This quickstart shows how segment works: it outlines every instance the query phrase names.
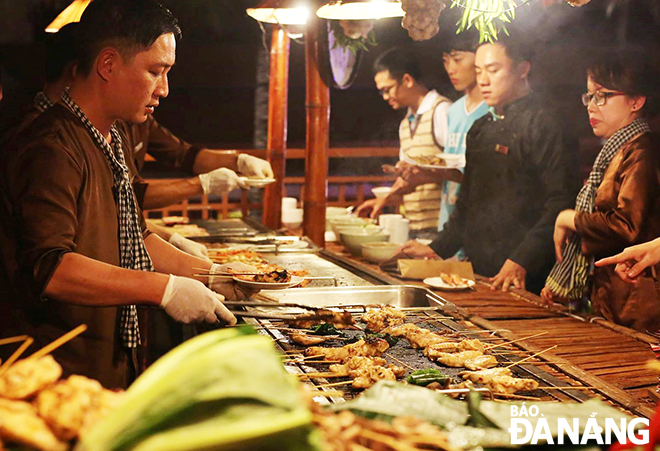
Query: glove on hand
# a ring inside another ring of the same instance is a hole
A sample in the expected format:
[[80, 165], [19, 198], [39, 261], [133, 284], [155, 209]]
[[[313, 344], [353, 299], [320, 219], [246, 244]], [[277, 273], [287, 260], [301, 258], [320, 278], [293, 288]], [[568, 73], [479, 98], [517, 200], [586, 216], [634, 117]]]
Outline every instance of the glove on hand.
[[236, 325], [236, 319], [222, 303], [224, 297], [210, 290], [197, 280], [170, 275], [160, 306], [174, 319], [185, 324], [205, 321], [211, 323], [223, 322], [229, 325]]
[[[260, 291], [253, 289], [242, 284], [238, 284], [231, 278], [223, 276], [221, 277], [216, 277], [210, 276], [208, 285], [210, 289], [223, 295], [228, 300], [234, 301], [239, 300], [245, 300], [249, 298]], [[260, 272], [255, 268], [242, 262], [235, 262], [221, 265], [217, 264], [213, 264], [210, 269], [211, 273], [223, 272], [250, 273]]]
[[225, 194], [238, 188], [247, 188], [247, 185], [244, 179], [240, 179], [238, 175], [232, 170], [225, 168], [220, 168], [198, 176], [201, 182], [204, 194]]
[[270, 164], [268, 161], [246, 154], [241, 154], [238, 156], [237, 163], [238, 171], [244, 175], [250, 177], [263, 179], [264, 178], [274, 178], [274, 174]]
[[208, 256], [208, 252], [206, 246], [186, 238], [177, 233], [173, 233], [169, 240], [169, 243], [181, 250], [189, 254], [206, 260], [210, 262], [211, 261]]

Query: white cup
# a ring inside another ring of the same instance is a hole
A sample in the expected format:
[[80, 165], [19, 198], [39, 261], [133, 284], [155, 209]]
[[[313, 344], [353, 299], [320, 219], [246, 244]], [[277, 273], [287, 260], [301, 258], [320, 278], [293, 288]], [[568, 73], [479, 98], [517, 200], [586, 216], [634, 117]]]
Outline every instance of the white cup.
[[403, 218], [393, 218], [388, 221], [388, 224], [390, 236], [390, 242], [397, 244], [402, 244], [408, 241], [409, 234], [410, 220]]
[[292, 209], [282, 209], [282, 217], [281, 219], [284, 226], [288, 228], [295, 228], [300, 227], [303, 221], [303, 209], [294, 208]]
[[381, 216], [380, 214], [378, 221], [379, 221], [379, 225], [383, 228], [384, 231], [389, 231], [389, 222], [396, 219], [400, 219], [404, 217], [400, 214], [382, 214]]
[[282, 210], [288, 209], [287, 210], [298, 208], [297, 207], [297, 199], [292, 197], [285, 197], [283, 198], [282, 199]]

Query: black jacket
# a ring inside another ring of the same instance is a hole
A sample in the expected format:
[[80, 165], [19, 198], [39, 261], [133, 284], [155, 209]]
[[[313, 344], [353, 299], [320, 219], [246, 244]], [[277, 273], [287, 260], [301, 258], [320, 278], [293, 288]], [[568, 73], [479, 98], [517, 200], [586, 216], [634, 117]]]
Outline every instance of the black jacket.
[[459, 199], [452, 215], [437, 239], [430, 246], [443, 258], [450, 257], [463, 247], [476, 272], [485, 276], [495, 276], [508, 258], [527, 270], [527, 286], [530, 291], [540, 291], [545, 279], [555, 260], [552, 236], [556, 217], [561, 210], [573, 208], [579, 185], [578, 142], [562, 124], [558, 114], [545, 108], [533, 94], [511, 103], [504, 111], [504, 118], [496, 120], [490, 113], [476, 121], [467, 135], [466, 168]]

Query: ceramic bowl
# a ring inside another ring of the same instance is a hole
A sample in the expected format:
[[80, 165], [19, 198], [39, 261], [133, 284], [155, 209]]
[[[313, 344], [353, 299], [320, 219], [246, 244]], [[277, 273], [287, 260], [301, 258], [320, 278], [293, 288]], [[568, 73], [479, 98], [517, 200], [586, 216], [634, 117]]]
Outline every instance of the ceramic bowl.
[[372, 192], [376, 198], [383, 198], [387, 196], [391, 191], [391, 187], [377, 187], [372, 189]]
[[340, 233], [340, 241], [353, 256], [361, 256], [362, 250], [361, 246], [363, 243], [380, 242], [384, 242], [389, 240], [389, 235], [381, 232], [371, 233], [367, 231], [356, 233]]
[[374, 263], [382, 263], [391, 259], [395, 256], [398, 245], [394, 243], [384, 242], [373, 242], [369, 243], [362, 243], [361, 246], [362, 256], [367, 260]]

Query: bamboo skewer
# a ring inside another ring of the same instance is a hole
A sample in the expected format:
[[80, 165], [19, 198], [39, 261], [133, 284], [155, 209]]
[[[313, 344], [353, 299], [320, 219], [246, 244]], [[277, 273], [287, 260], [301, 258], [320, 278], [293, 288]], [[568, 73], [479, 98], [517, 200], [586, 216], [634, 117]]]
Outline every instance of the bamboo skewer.
[[388, 355], [384, 354], [383, 356], [387, 358], [389, 358], [400, 364], [413, 371], [415, 370], [415, 368], [408, 364], [395, 357]]
[[1, 339], [0, 340], [0, 346], [17, 342], [24, 341], [28, 338], [30, 338], [26, 335], [19, 335], [21, 336], [17, 336]]
[[28, 359], [38, 359], [50, 353], [56, 349], [74, 338], [82, 333], [87, 330], [87, 326], [83, 324], [68, 332], [28, 357]]
[[0, 368], [0, 376], [4, 374], [9, 368], [23, 353], [33, 342], [33, 338], [28, 337], [14, 353], [4, 362]]
[[551, 387], [539, 387], [536, 389], [545, 390], [595, 390], [596, 388], [597, 387], [581, 386], [555, 386]]
[[319, 372], [315, 373], [303, 373], [297, 374], [298, 377], [302, 379], [303, 378], [311, 378], [309, 379], [318, 378], [325, 378], [344, 377], [348, 377], [347, 373], [320, 372]]
[[510, 344], [515, 343], [529, 339], [544, 335], [548, 333], [546, 330], [545, 332], [543, 332], [532, 335], [515, 340], [514, 340], [507, 342], [502, 343], [497, 345], [493, 345], [489, 347], [485, 348], [485, 350], [494, 349], [492, 348], [499, 347]]
[[344, 392], [339, 390], [318, 390], [310, 389], [309, 391], [315, 396], [332, 397], [334, 396], [341, 397], [344, 395]]
[[512, 394], [504, 393], [493, 393], [494, 396], [498, 396], [515, 399], [522, 399], [527, 400], [540, 401], [541, 399], [542, 398], [528, 396]]
[[345, 381], [333, 383], [319, 385], [315, 385], [316, 388], [321, 388], [338, 386], [350, 384], [354, 381], [350, 380], [349, 381]]
[[511, 368], [511, 367], [519, 365], [527, 360], [528, 360], [548, 351], [549, 351], [558, 347], [558, 345], [554, 345], [554, 346], [538, 352], [519, 361], [515, 362], [510, 365], [506, 366], [505, 369]]

